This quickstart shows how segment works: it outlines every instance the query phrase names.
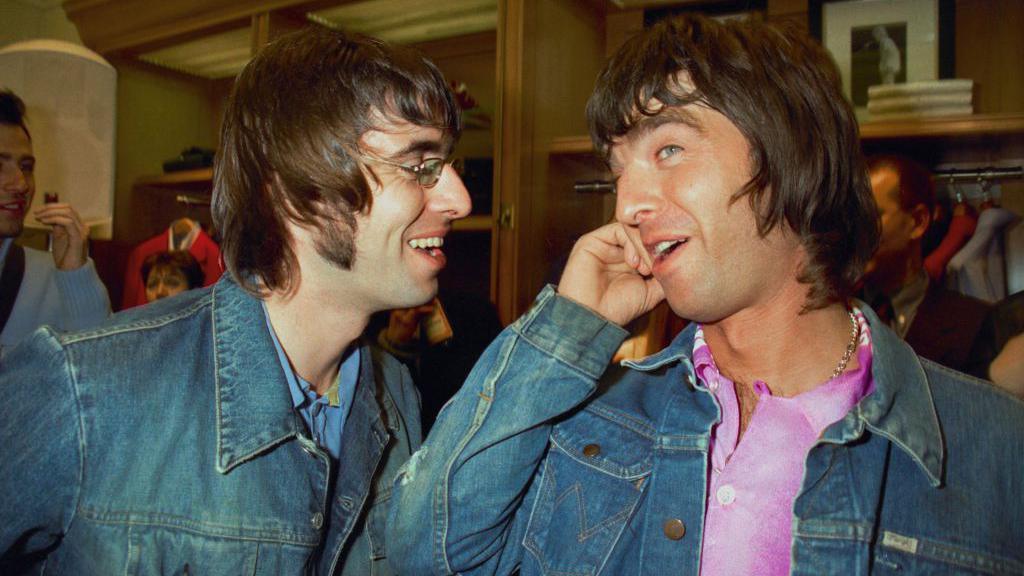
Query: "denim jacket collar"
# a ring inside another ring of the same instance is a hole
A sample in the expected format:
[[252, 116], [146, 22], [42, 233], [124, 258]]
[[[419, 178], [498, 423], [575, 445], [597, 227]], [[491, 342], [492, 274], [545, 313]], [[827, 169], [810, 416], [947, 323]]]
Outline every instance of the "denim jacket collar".
[[[821, 441], [835, 443], [847, 443], [862, 437], [865, 428], [888, 439], [905, 452], [919, 465], [934, 487], [941, 486], [944, 456], [943, 443], [937, 415], [924, 370], [914, 351], [882, 322], [870, 307], [859, 301], [855, 304], [862, 310], [871, 328], [873, 361], [871, 366], [876, 390], [867, 396], [844, 418], [828, 427], [822, 434]], [[643, 371], [650, 371], [678, 361], [684, 363], [689, 386], [694, 386], [692, 354], [696, 325], [691, 323], [664, 349], [643, 359], [622, 361], [624, 366]]]
[[224, 473], [291, 437], [298, 435], [301, 428], [291, 407], [291, 400], [272, 340], [262, 319], [260, 301], [245, 291], [226, 276], [212, 288], [212, 304], [217, 424], [217, 471]]

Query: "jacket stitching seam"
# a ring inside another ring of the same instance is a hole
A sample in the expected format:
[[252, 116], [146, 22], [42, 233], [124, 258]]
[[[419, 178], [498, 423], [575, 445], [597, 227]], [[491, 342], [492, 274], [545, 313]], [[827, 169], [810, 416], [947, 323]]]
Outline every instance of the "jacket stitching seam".
[[68, 533], [77, 518], [78, 512], [81, 505], [82, 494], [85, 478], [87, 448], [86, 441], [84, 416], [81, 404], [81, 395], [77, 375], [70, 357], [73, 353], [70, 349], [60, 346], [59, 340], [55, 337], [63, 356], [65, 367], [73, 393], [76, 409], [78, 432], [79, 465], [78, 480], [75, 490], [74, 504], [71, 515], [64, 530], [64, 534]]
[[121, 334], [128, 332], [133, 332], [158, 328], [189, 317], [210, 304], [210, 295], [207, 295], [186, 308], [167, 315], [151, 319], [133, 321], [127, 324], [114, 327], [95, 329], [71, 333], [63, 337], [61, 341], [66, 344], [73, 344], [99, 338]]
[[[201, 527], [234, 529], [233, 526], [208, 523], [199, 523], [186, 518], [169, 515], [165, 515], [168, 520], [114, 520], [101, 517], [97, 511], [82, 509], [82, 515], [97, 523], [107, 525], [121, 525], [128, 526], [129, 530], [133, 527], [146, 526], [180, 530], [205, 537], [216, 538], [238, 541], [261, 542], [271, 542], [300, 545], [308, 547], [315, 547], [317, 538], [303, 538], [297, 534], [295, 538], [286, 538], [278, 536], [251, 536], [226, 534], [204, 529]], [[111, 512], [115, 514], [131, 514], [128, 512]], [[175, 523], [170, 520], [181, 520], [181, 523]]]

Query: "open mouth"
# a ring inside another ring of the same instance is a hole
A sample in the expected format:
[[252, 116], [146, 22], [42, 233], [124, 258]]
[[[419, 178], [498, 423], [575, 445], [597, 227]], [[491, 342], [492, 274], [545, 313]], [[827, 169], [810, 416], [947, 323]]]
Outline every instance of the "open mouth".
[[437, 257], [444, 253], [440, 250], [444, 243], [444, 238], [439, 236], [433, 237], [416, 238], [408, 240], [408, 245], [412, 248], [424, 252], [430, 256]]
[[688, 242], [688, 238], [680, 238], [682, 239], [667, 240], [656, 243], [650, 250], [651, 253], [654, 260], [662, 260], [666, 258], [679, 248]]
[[2, 204], [0, 204], [0, 210], [19, 213], [24, 212], [25, 202], [15, 201]]

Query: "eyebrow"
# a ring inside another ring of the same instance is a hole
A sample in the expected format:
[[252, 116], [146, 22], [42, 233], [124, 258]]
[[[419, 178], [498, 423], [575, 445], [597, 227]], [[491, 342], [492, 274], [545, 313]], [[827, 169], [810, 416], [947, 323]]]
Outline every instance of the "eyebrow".
[[692, 112], [682, 107], [670, 107], [653, 116], [644, 116], [637, 120], [626, 136], [630, 139], [639, 138], [646, 135], [662, 126], [669, 124], [683, 124], [695, 130], [702, 135], [707, 132], [703, 122]]
[[421, 153], [436, 153], [446, 155], [451, 152], [454, 147], [454, 143], [447, 138], [443, 140], [427, 139], [414, 140], [391, 156], [395, 158], [405, 156]]
[[[688, 126], [702, 135], [706, 135], [706, 127], [695, 114], [681, 107], [670, 107], [653, 116], [643, 116], [635, 122], [625, 136], [626, 140], [635, 140], [641, 138], [665, 125], [678, 123]], [[618, 166], [614, 159], [614, 155], [609, 154], [607, 160], [610, 171], [615, 172]]]

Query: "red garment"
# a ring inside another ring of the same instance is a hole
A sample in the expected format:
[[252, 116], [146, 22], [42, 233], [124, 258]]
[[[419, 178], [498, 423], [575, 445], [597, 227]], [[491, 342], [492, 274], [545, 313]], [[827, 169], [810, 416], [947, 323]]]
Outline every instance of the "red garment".
[[[141, 305], [146, 303], [145, 287], [141, 275], [142, 264], [147, 257], [155, 253], [163, 252], [168, 250], [170, 228], [160, 234], [145, 241], [134, 248], [130, 254], [126, 266], [124, 289], [121, 310]], [[223, 272], [219, 246], [201, 229], [188, 251], [196, 258], [205, 275], [204, 286], [208, 286], [216, 282]]]
[[945, 273], [946, 267], [955, 254], [968, 242], [974, 233], [977, 225], [977, 216], [973, 210], [955, 210], [948, 230], [940, 245], [924, 258], [924, 266], [929, 277], [934, 281], [940, 281]]

